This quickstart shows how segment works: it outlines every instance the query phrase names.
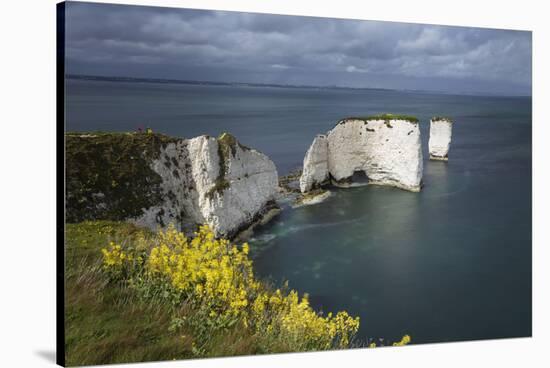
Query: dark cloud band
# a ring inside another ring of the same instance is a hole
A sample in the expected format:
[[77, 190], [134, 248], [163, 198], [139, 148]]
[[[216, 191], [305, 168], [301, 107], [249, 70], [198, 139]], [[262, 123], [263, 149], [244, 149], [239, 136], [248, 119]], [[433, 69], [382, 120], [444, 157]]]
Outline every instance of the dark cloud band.
[[411, 24], [242, 13], [84, 3], [70, 3], [67, 7], [67, 66], [70, 73], [119, 75], [142, 77], [320, 85], [367, 87], [429, 89], [449, 91], [458, 88], [467, 92], [488, 92], [510, 94], [531, 94], [531, 32]]

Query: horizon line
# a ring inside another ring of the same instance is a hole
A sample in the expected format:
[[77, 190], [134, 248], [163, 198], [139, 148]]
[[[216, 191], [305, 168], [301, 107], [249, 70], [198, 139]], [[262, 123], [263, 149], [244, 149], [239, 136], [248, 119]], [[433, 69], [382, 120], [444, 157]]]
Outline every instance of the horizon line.
[[431, 94], [442, 94], [449, 95], [472, 96], [495, 97], [527, 97], [532, 98], [532, 94], [520, 94], [516, 95], [504, 94], [496, 94], [492, 92], [450, 92], [438, 90], [410, 89], [385, 88], [381, 87], [358, 87], [330, 85], [309, 85], [291, 84], [269, 83], [247, 82], [238, 82], [234, 81], [228, 82], [219, 81], [199, 80], [176, 79], [168, 78], [118, 76], [84, 74], [66, 73], [65, 79], [110, 81], [117, 82], [131, 82], [154, 83], [177, 84], [200, 85], [237, 86], [244, 86], [282, 88], [324, 89], [370, 90], [405, 92], [415, 92]]

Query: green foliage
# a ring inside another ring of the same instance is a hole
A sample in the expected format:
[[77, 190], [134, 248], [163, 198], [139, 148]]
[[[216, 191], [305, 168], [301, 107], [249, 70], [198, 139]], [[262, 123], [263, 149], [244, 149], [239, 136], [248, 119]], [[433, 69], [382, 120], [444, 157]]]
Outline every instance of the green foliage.
[[[200, 338], [207, 338], [217, 331], [227, 330], [237, 325], [251, 334], [258, 334], [272, 341], [292, 341], [293, 351], [318, 350], [348, 347], [359, 326], [359, 319], [350, 317], [345, 311], [339, 312], [333, 317], [331, 313], [324, 317], [313, 310], [309, 305], [307, 294], [300, 298], [295, 290], [284, 292], [279, 289], [273, 291], [254, 277], [252, 262], [248, 256], [249, 248], [245, 242], [240, 248], [223, 239], [216, 239], [213, 232], [206, 226], [202, 226], [192, 240], [172, 227], [158, 233], [151, 246], [148, 254], [132, 252], [115, 243], [110, 243], [109, 247], [102, 249], [105, 269], [117, 281], [121, 270], [129, 268], [134, 271], [125, 272], [130, 284], [134, 284], [133, 277], [137, 275], [154, 289], [165, 288], [166, 297], [172, 298], [174, 305], [185, 302], [195, 310], [192, 318], [187, 318], [189, 328], [193, 331], [201, 350], [209, 342]], [[264, 350], [269, 351], [262, 338], [258, 338], [258, 343]], [[144, 256], [144, 262], [135, 262]], [[139, 290], [149, 290], [140, 286]]]
[[154, 303], [150, 298], [147, 303], [136, 297], [136, 292], [131, 286], [121, 281], [112, 281], [110, 275], [103, 269], [103, 256], [99, 250], [111, 241], [120, 244], [126, 249], [135, 245], [137, 239], [148, 239], [153, 235], [150, 231], [125, 223], [105, 221], [95, 221], [66, 225], [66, 296], [65, 303], [66, 361], [68, 366], [122, 363], [136, 361], [152, 361], [189, 358], [193, 356], [190, 338], [169, 329], [173, 317], [174, 307], [160, 302]]
[[170, 143], [179, 141], [177, 139], [154, 133], [67, 133], [65, 137], [66, 151], [66, 192], [67, 196], [66, 207], [67, 222], [100, 219], [117, 221], [141, 215], [143, 208], [148, 208], [161, 202], [160, 176], [151, 169], [150, 165], [152, 160], [159, 158], [160, 149]]
[[[343, 331], [356, 331], [355, 320], [346, 314], [322, 315], [309, 306], [307, 294], [301, 298], [286, 285], [278, 289], [254, 278], [247, 246], [236, 247], [224, 240], [216, 240], [209, 231], [203, 230], [197, 238], [188, 239], [174, 229], [157, 233], [126, 223], [106, 221], [87, 222], [66, 225], [66, 359], [69, 366], [178, 359], [316, 350], [366, 345], [352, 340], [353, 336]], [[404, 345], [411, 339], [401, 341]]]
[[361, 120], [365, 121], [378, 120], [382, 120], [389, 123], [390, 120], [404, 120], [413, 123], [418, 123], [419, 121], [415, 116], [396, 114], [392, 114], [386, 113], [388, 114], [382, 114], [369, 116], [349, 117], [342, 120], [339, 124], [343, 124], [348, 120]]
[[219, 173], [214, 185], [206, 194], [207, 198], [212, 198], [217, 193], [221, 193], [231, 185], [226, 178], [229, 162], [235, 156], [237, 147], [238, 147], [242, 150], [249, 150], [251, 149], [239, 143], [235, 137], [228, 133], [223, 133], [217, 138], [219, 161]]
[[213, 187], [207, 192], [206, 193], [206, 197], [211, 198], [209, 199], [213, 198], [216, 193], [223, 193], [224, 190], [230, 187], [230, 183], [224, 178], [222, 178], [218, 177]]
[[442, 116], [435, 116], [431, 118], [431, 121], [444, 121], [448, 122], [453, 123], [453, 120], [451, 118]]

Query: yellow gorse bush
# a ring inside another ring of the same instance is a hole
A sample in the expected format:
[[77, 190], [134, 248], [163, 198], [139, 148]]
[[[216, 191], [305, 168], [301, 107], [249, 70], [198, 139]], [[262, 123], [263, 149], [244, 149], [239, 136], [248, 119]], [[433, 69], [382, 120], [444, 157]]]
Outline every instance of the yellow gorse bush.
[[[135, 247], [124, 251], [120, 245], [110, 242], [109, 247], [102, 250], [104, 267], [110, 270], [117, 270], [127, 266], [138, 267], [133, 272], [154, 285], [164, 285], [188, 302], [203, 311], [209, 325], [227, 326], [226, 321], [240, 321], [244, 328], [250, 329], [261, 338], [287, 342], [295, 350], [325, 349], [349, 347], [353, 337], [359, 329], [359, 318], [350, 316], [347, 312], [329, 313], [325, 316], [317, 312], [310, 306], [307, 293], [300, 298], [297, 291], [271, 290], [254, 277], [252, 262], [248, 255], [250, 247], [246, 243], [238, 247], [223, 239], [216, 239], [212, 231], [206, 226], [201, 226], [191, 240], [172, 226], [163, 231], [159, 231], [154, 238], [149, 240], [141, 239]], [[397, 345], [404, 345], [411, 341], [407, 334]]]
[[393, 346], [403, 346], [409, 344], [411, 341], [411, 337], [408, 335], [406, 335], [402, 337], [401, 341], [393, 343]]
[[[307, 294], [300, 299], [296, 291], [291, 291], [287, 296], [282, 296], [279, 291], [275, 296], [276, 301], [274, 309], [280, 320], [280, 326], [282, 334], [287, 338], [297, 341], [301, 339], [305, 336], [314, 343], [314, 346], [320, 346], [324, 348], [330, 348], [334, 343], [339, 347], [347, 347], [353, 335], [357, 333], [359, 326], [359, 317], [351, 318], [346, 311], [338, 312], [334, 317], [331, 312], [325, 317], [323, 317], [313, 310], [309, 304]], [[272, 297], [270, 301], [274, 300]]]
[[124, 263], [133, 260], [133, 256], [122, 250], [122, 246], [111, 241], [108, 248], [103, 248], [102, 251], [104, 258], [104, 266], [108, 268], [118, 268], [122, 267]]
[[195, 238], [190, 241], [183, 234], [172, 227], [158, 233], [158, 245], [152, 248], [146, 264], [148, 273], [154, 277], [159, 277], [167, 279], [173, 287], [188, 295], [192, 295], [195, 301], [210, 306], [215, 314], [239, 316], [247, 306], [250, 298], [259, 288], [260, 284], [253, 278], [252, 263], [248, 256], [248, 246], [246, 242], [240, 249], [223, 239], [215, 239], [214, 235], [207, 226], [202, 226], [196, 234]]

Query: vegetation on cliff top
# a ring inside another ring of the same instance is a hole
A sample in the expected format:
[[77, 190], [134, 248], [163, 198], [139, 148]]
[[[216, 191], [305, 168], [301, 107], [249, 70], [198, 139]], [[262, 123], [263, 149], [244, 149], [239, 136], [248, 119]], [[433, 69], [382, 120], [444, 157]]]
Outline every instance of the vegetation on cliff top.
[[382, 120], [388, 122], [391, 120], [402, 120], [407, 121], [413, 123], [418, 123], [419, 121], [415, 116], [395, 114], [386, 113], [386, 114], [373, 115], [369, 116], [348, 117], [342, 120], [341, 120], [339, 124], [342, 124], [349, 120], [361, 120], [365, 121], [376, 120]]
[[453, 123], [453, 120], [451, 118], [443, 116], [435, 116], [431, 118], [431, 121], [444, 121], [448, 122]]
[[161, 134], [145, 133], [67, 133], [65, 137], [66, 151], [66, 222], [76, 222], [95, 219], [120, 220], [141, 215], [143, 209], [161, 203], [160, 176], [150, 168], [151, 161], [159, 158], [160, 149], [170, 143], [178, 142], [179, 138], [169, 137]]
[[236, 246], [225, 240], [215, 239], [209, 229], [203, 226], [192, 240], [172, 228], [157, 233], [122, 222], [97, 221], [66, 225], [66, 357], [68, 365], [99, 364], [253, 354], [330, 349], [357, 346], [373, 346], [369, 341], [362, 343], [352, 341], [360, 322], [344, 312], [324, 315], [313, 310], [309, 304], [307, 295], [300, 297], [286, 285], [278, 289], [256, 278], [248, 254], [248, 245]]
[[[359, 326], [359, 319], [350, 317], [346, 312], [340, 312], [334, 316], [330, 312], [326, 317], [318, 314], [309, 305], [307, 294], [300, 298], [296, 291], [272, 290], [254, 276], [252, 261], [248, 258], [249, 246], [245, 242], [240, 248], [223, 239], [216, 239], [212, 231], [206, 226], [202, 226], [192, 240], [172, 227], [158, 233], [154, 239], [128, 247], [112, 242], [103, 251], [105, 268], [114, 281], [121, 280], [133, 286], [138, 294], [146, 298], [154, 295], [159, 289], [166, 293], [166, 303], [178, 306], [185, 303], [200, 316], [200, 321], [181, 321], [182, 325], [187, 322], [209, 327], [213, 332], [237, 325], [253, 334], [257, 335], [258, 343], [267, 350], [271, 344], [279, 341], [292, 342], [293, 349], [298, 351], [348, 347]], [[197, 341], [199, 350], [205, 341]]]

